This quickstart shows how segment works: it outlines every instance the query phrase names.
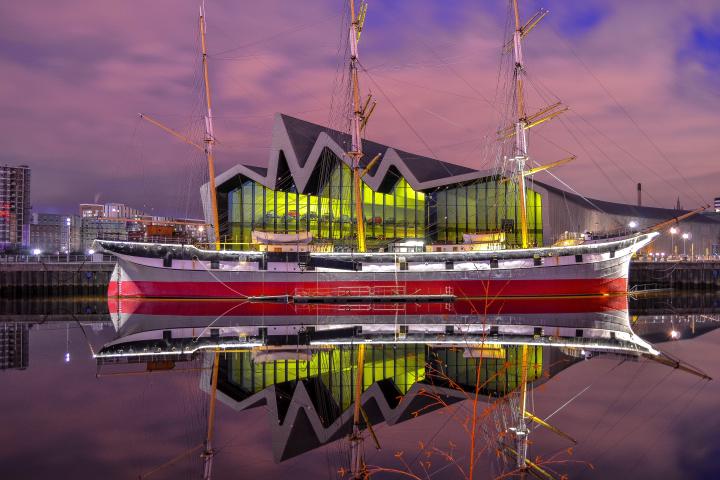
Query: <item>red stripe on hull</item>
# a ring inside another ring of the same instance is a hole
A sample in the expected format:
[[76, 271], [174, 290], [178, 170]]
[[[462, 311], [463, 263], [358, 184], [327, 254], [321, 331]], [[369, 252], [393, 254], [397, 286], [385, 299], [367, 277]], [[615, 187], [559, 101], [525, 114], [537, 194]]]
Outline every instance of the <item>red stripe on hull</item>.
[[603, 278], [599, 279], [501, 280], [467, 280], [436, 282], [428, 281], [390, 282], [345, 282], [341, 285], [312, 282], [275, 282], [259, 283], [239, 282], [231, 283], [209, 282], [174, 282], [122, 281], [119, 290], [117, 282], [110, 282], [108, 292], [109, 296], [158, 298], [230, 298], [240, 299], [250, 296], [266, 296], [312, 294], [317, 291], [333, 287], [352, 288], [403, 287], [407, 294], [424, 295], [452, 294], [460, 298], [568, 296], [622, 293], [627, 291], [628, 283], [626, 278]]
[[[307, 305], [246, 303], [241, 300], [214, 299], [205, 301], [165, 300], [151, 300], [140, 298], [108, 298], [108, 306], [111, 313], [151, 315], [181, 317], [204, 316], [215, 318], [219, 316], [294, 315], [306, 315], [316, 313], [324, 316], [337, 315], [396, 315], [393, 310], [363, 310], [353, 309], [348, 311], [346, 306], [338, 305]], [[456, 301], [449, 305], [441, 304], [404, 304], [403, 314], [470, 315], [521, 314], [554, 314], [612, 312], [628, 311], [627, 297], [619, 295], [606, 296], [554, 298], [512, 298], [466, 301]]]

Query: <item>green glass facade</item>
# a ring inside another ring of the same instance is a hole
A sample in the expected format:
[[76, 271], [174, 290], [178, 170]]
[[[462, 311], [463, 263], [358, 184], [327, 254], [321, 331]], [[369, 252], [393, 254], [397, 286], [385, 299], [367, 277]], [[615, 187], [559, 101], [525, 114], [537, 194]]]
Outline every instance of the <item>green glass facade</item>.
[[[254, 362], [249, 352], [234, 353], [229, 356], [228, 375], [227, 381], [233, 386], [248, 394], [253, 394], [273, 385], [310, 379], [318, 379], [326, 387], [341, 410], [347, 409], [353, 403], [357, 363], [357, 346], [348, 345], [313, 352], [311, 360], [282, 360], [263, 362]], [[463, 349], [451, 348], [434, 348], [419, 344], [371, 345], [366, 346], [363, 367], [363, 392], [379, 380], [391, 379], [402, 396], [417, 382], [448, 384], [448, 380], [469, 391], [474, 390], [477, 377], [478, 359], [463, 357]], [[521, 375], [521, 346], [507, 346], [501, 358], [485, 358], [481, 360], [480, 375], [481, 392], [486, 395], [503, 396], [519, 387]], [[543, 347], [530, 346], [528, 350], [528, 381], [533, 382], [541, 377], [543, 364]]]
[[[354, 398], [357, 362], [357, 347], [341, 346], [330, 350], [314, 352], [310, 361], [298, 360], [283, 360], [258, 363], [252, 361], [250, 352], [234, 353], [230, 359], [230, 383], [250, 393], [256, 393], [271, 385], [293, 381], [317, 378], [327, 387], [336, 403], [343, 411], [350, 406]], [[390, 379], [404, 396], [413, 384], [424, 379], [427, 359], [427, 348], [422, 344], [405, 344], [394, 346], [388, 345], [366, 346], [363, 367], [363, 391], [379, 380]]]
[[[483, 358], [480, 364], [480, 390], [483, 394], [493, 396], [503, 396], [515, 390], [520, 386], [521, 372], [521, 346], [506, 347], [505, 358]], [[435, 353], [440, 361], [443, 374], [466, 389], [474, 389], [476, 385], [478, 359], [470, 358], [463, 358], [463, 349], [437, 349]], [[542, 374], [543, 356], [543, 348], [538, 346], [529, 346], [528, 351], [528, 381], [532, 382], [540, 378]]]
[[[256, 182], [248, 180], [242, 183], [241, 187], [231, 191], [228, 196], [229, 230], [231, 241], [235, 243], [250, 243], [252, 230], [282, 233], [312, 232], [314, 239], [332, 241], [337, 244], [354, 244], [356, 227], [354, 194], [352, 186], [352, 173], [348, 165], [337, 163], [320, 187], [317, 195], [297, 193], [293, 187], [287, 190], [272, 190]], [[425, 194], [413, 190], [404, 179], [399, 179], [389, 193], [375, 192], [363, 183], [363, 211], [366, 228], [366, 237], [370, 240], [384, 241], [399, 238], [425, 238], [426, 210]]]
[[[398, 178], [386, 193], [376, 192], [363, 183], [362, 201], [367, 240], [370, 248], [381, 246], [395, 239], [420, 238], [427, 242], [463, 243], [463, 233], [506, 232], [507, 247], [520, 246], [519, 215], [517, 196], [517, 187], [514, 183], [491, 180], [442, 187], [425, 193], [416, 191], [402, 178]], [[247, 178], [227, 194], [227, 212], [226, 241], [238, 244], [251, 243], [251, 231], [256, 230], [277, 233], [311, 232], [314, 239], [330, 241], [337, 246], [354, 247], [356, 224], [351, 169], [337, 160], [324, 175], [318, 175], [316, 194], [298, 194], [291, 181], [284, 181], [288, 188], [273, 190]], [[539, 194], [527, 188], [527, 208], [530, 245], [542, 245], [542, 200]]]
[[[441, 189], [428, 195], [429, 224], [428, 237], [435, 241], [451, 243], [463, 243], [463, 233], [505, 232], [508, 247], [516, 246], [521, 244], [519, 220], [517, 185], [511, 182], [503, 182], [491, 180]], [[543, 246], [542, 229], [542, 196], [528, 188], [526, 195], [529, 245]]]

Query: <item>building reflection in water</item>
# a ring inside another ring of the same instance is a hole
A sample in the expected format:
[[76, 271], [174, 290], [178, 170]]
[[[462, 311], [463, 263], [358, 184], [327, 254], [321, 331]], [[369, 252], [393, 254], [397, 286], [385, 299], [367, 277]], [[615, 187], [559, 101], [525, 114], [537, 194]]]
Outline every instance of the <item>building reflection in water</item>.
[[[156, 302], [130, 299], [110, 302], [110, 314], [119, 336], [96, 353], [98, 364], [103, 366], [142, 362], [151, 370], [175, 368], [176, 363], [204, 356], [204, 366], [199, 388], [211, 392], [214, 351], [219, 351], [217, 399], [237, 411], [264, 406], [270, 417], [274, 459], [279, 462], [347, 436], [352, 430], [357, 378], [362, 378], [360, 402], [364, 428], [383, 422], [392, 425], [467, 399], [468, 393], [480, 395], [485, 403], [508, 399], [499, 419], [500, 429], [512, 429], [518, 422], [518, 394], [521, 390], [524, 364], [527, 383], [536, 386], [580, 359], [599, 354], [623, 355], [632, 358], [661, 356], [660, 352], [631, 331], [627, 297], [595, 297], [574, 299], [467, 301], [444, 304], [406, 305], [402, 316], [383, 308], [336, 305], [304, 306], [293, 315], [287, 315], [291, 305], [265, 305], [267, 316], [254, 316], [257, 306], [247, 309], [243, 302]], [[359, 368], [358, 356], [361, 347], [364, 354]]]

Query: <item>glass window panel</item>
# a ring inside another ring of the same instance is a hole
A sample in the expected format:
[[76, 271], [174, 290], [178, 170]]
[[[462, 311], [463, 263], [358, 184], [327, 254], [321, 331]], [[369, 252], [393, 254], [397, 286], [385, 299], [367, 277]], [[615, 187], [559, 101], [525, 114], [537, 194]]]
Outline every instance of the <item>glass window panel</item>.
[[[347, 165], [343, 164], [335, 168], [318, 195], [308, 195], [292, 192], [274, 191], [252, 181], [246, 181], [236, 190], [230, 193], [228, 199], [230, 228], [234, 241], [250, 243], [252, 229], [288, 233], [310, 230], [317, 239], [351, 239], [355, 236], [356, 224], [352, 182], [352, 171]], [[367, 239], [420, 238], [425, 236], [426, 206], [426, 195], [415, 191], [402, 178], [390, 193], [385, 194], [372, 191], [366, 184], [362, 184], [364, 219]]]
[[466, 212], [467, 224], [466, 233], [474, 233], [478, 232], [477, 221], [477, 200], [478, 184], [466, 186], [466, 194], [467, 198], [466, 203]]
[[449, 242], [454, 243], [457, 241], [458, 218], [458, 210], [457, 201], [458, 193], [456, 189], [451, 188], [451, 189], [446, 190], [446, 196], [445, 196], [447, 204], [447, 229], [448, 227], [447, 237]]

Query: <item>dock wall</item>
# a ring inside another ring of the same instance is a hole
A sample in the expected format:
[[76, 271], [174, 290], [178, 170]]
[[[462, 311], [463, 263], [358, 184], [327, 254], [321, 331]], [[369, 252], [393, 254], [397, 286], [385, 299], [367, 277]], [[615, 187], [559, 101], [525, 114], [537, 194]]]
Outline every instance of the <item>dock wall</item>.
[[59, 296], [74, 295], [92, 295], [105, 294], [114, 267], [116, 262], [40, 263], [0, 263], [0, 294], [5, 298], [23, 298], [53, 295]]
[[631, 286], [654, 286], [658, 288], [669, 288], [680, 290], [720, 291], [720, 261], [684, 261], [676, 262], [631, 262], [629, 281]]

